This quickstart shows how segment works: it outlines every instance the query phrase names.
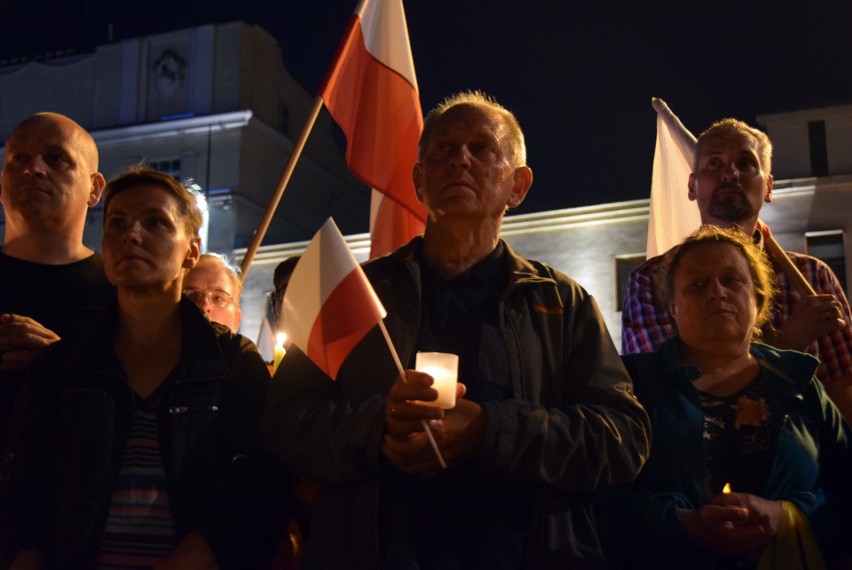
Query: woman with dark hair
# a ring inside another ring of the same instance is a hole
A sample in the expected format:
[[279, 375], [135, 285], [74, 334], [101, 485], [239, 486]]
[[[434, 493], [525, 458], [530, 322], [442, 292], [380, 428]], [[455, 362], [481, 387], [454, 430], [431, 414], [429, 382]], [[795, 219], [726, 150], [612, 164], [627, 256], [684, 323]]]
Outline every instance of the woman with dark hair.
[[287, 521], [287, 481], [259, 439], [259, 420], [269, 376], [265, 365], [251, 342], [218, 325], [211, 325], [195, 305], [181, 296], [183, 276], [199, 260], [201, 214], [191, 193], [169, 175], [135, 167], [108, 184], [104, 200], [103, 259], [108, 280], [117, 288], [117, 300], [80, 342], [54, 344], [35, 365], [12, 422], [11, 461], [4, 469], [0, 503], [0, 544], [6, 561], [45, 567], [159, 568], [264, 568]]
[[769, 317], [775, 280], [767, 256], [739, 230], [704, 226], [668, 254], [660, 283], [678, 333], [655, 352], [622, 357], [633, 379], [635, 392], [651, 418], [653, 436], [650, 458], [637, 479], [627, 487], [607, 494], [602, 501], [602, 537], [608, 561], [626, 568], [817, 568], [849, 551], [852, 462], [849, 429], [814, 375], [819, 361], [804, 353], [778, 350], [754, 341], [756, 332]]

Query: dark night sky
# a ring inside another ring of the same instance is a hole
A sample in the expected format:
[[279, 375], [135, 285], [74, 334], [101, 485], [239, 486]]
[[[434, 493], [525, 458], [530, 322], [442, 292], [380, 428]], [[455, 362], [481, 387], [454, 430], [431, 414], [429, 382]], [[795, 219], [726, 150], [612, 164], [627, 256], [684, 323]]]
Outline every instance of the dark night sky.
[[[450, 92], [471, 88], [485, 90], [516, 113], [527, 136], [529, 162], [536, 176], [532, 190], [520, 213], [648, 197], [655, 132], [655, 115], [649, 104], [652, 96], [662, 97], [695, 134], [717, 119], [731, 115], [753, 123], [759, 114], [852, 103], [852, 2], [732, 2], [698, 3], [689, 1], [575, 2], [568, 0], [409, 0], [405, 3], [413, 54], [424, 112]], [[84, 51], [107, 41], [107, 26], [112, 23], [116, 40], [202, 24], [241, 20], [260, 25], [278, 39], [286, 66], [311, 94], [315, 93], [357, 0], [200, 1], [68, 0], [0, 0], [0, 59], [68, 48]]]

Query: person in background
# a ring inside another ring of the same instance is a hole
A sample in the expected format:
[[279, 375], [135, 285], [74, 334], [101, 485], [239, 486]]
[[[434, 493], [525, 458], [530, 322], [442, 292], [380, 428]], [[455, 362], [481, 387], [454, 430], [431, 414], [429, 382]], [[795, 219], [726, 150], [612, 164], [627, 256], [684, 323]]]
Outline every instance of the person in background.
[[[276, 267], [273, 274], [273, 279], [274, 291], [272, 295], [272, 319], [273, 323], [278, 330], [282, 330], [286, 328], [281, 321], [281, 309], [284, 297], [292, 274], [301, 256], [292, 256], [279, 263]], [[291, 341], [288, 337], [285, 341], [284, 348], [289, 350]]]
[[[523, 202], [532, 182], [520, 126], [509, 111], [482, 93], [466, 92], [447, 99], [427, 116], [413, 173], [415, 189], [428, 214], [425, 233], [397, 251], [367, 263], [364, 269], [388, 314], [385, 325], [406, 371], [401, 377], [378, 326], [347, 356], [335, 381], [327, 376], [294, 345], [274, 376], [264, 415], [266, 442], [295, 473], [322, 484], [306, 548], [307, 568], [449, 568], [598, 567], [602, 558], [590, 506], [596, 491], [634, 479], [648, 455], [648, 417], [633, 395], [631, 385], [593, 298], [570, 278], [547, 266], [520, 256], [498, 237], [505, 212]], [[412, 370], [417, 351], [455, 352], [459, 357], [457, 405], [449, 411], [422, 403], [436, 400], [432, 376]], [[442, 469], [422, 424], [428, 422], [448, 467]]]
[[[804, 297], [796, 291], [788, 275], [773, 266], [773, 272], [778, 292], [772, 300], [773, 317], [763, 325], [763, 341], [773, 346], [810, 352], [821, 361], [817, 374], [829, 395], [847, 419], [852, 421], [852, 313], [842, 287], [827, 264], [811, 256], [787, 252], [789, 258], [818, 294]], [[736, 119], [725, 119], [712, 125], [698, 138], [693, 169], [688, 181], [688, 196], [697, 203], [702, 223], [725, 227], [737, 227], [762, 247], [764, 238], [758, 228], [758, 219], [762, 205], [771, 201], [773, 182], [771, 173], [772, 145], [766, 134]], [[673, 334], [673, 324], [660, 292], [654, 283], [654, 274], [665, 271], [661, 256], [648, 260], [631, 273], [627, 296], [622, 313], [622, 353], [651, 352]]]
[[211, 322], [219, 323], [229, 328], [233, 332], [237, 333], [241, 320], [240, 295], [242, 291], [242, 282], [235, 267], [230, 264], [224, 256], [214, 253], [203, 253], [200, 257], [195, 267], [188, 271], [183, 282], [183, 293], [205, 312]]
[[[295, 558], [300, 564], [304, 553], [304, 543], [310, 535], [310, 525], [312, 513], [317, 501], [319, 493], [319, 485], [302, 477], [296, 477], [293, 487], [294, 507], [296, 516], [288, 530], [288, 535], [282, 543], [277, 559], [286, 561]], [[272, 320], [277, 330], [286, 333], [286, 328], [281, 319], [281, 308], [291, 276], [301, 256], [291, 256], [278, 264], [275, 268], [273, 274], [273, 282], [274, 290], [271, 297], [272, 305]], [[286, 351], [290, 349], [292, 342], [289, 336], [284, 338], [283, 347]]]
[[637, 479], [627, 487], [607, 494], [602, 501], [601, 525], [606, 557], [626, 568], [746, 569], [751, 568], [823, 568], [822, 559], [838, 568], [849, 568], [852, 530], [852, 442], [849, 428], [815, 376], [819, 362], [810, 355], [757, 343], [762, 325], [770, 318], [776, 285], [769, 260], [747, 235], [737, 230], [707, 225], [667, 253], [657, 287], [668, 309], [676, 334], [654, 352], [623, 356], [639, 399], [652, 418], [651, 456]]
[[25, 379], [25, 370], [40, 349], [62, 338], [74, 336], [116, 295], [105, 276], [101, 256], [82, 244], [87, 211], [99, 202], [106, 181], [98, 171], [98, 150], [90, 134], [70, 118], [56, 113], [39, 113], [24, 120], [13, 129], [4, 146], [4, 160], [0, 177], [0, 197], [5, 217], [4, 241], [0, 249], [0, 448], [6, 440], [6, 428], [16, 396]]
[[269, 381], [266, 367], [251, 341], [211, 324], [181, 292], [183, 277], [199, 259], [201, 215], [193, 195], [171, 176], [136, 166], [110, 182], [105, 190], [103, 256], [107, 278], [117, 289], [117, 301], [109, 305], [84, 336], [52, 344], [34, 363], [10, 424], [9, 459], [0, 475], [0, 563], [17, 568], [265, 568], [290, 514], [288, 477], [265, 449], [260, 436], [260, 416]]

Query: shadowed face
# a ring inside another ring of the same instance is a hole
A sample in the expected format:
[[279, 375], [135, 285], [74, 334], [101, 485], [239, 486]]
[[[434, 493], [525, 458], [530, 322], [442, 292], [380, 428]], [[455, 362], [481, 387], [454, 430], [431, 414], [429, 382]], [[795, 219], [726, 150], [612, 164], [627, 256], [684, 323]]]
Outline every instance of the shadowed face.
[[116, 194], [111, 200], [105, 213], [102, 252], [106, 274], [109, 281], [118, 288], [135, 289], [172, 290], [180, 291], [185, 269], [192, 268], [199, 258], [200, 238], [189, 234], [180, 213], [178, 199], [162, 188], [151, 185], [139, 185]]
[[514, 167], [511, 163], [511, 150], [508, 139], [508, 129], [494, 110], [470, 105], [459, 105], [449, 110], [439, 118], [424, 150], [422, 161], [414, 166], [414, 180], [418, 198], [425, 206], [431, 222], [449, 216], [502, 219], [507, 206], [514, 207], [522, 202], [532, 181], [532, 173], [528, 167]]
[[183, 281], [183, 292], [206, 313], [210, 321], [224, 325], [235, 332], [239, 329], [241, 314], [238, 299], [232, 278], [227, 270], [216, 262], [203, 260], [188, 272]]
[[703, 223], [727, 227], [757, 219], [763, 203], [771, 201], [772, 177], [764, 171], [759, 159], [757, 140], [745, 134], [726, 134], [712, 137], [702, 142], [698, 148], [698, 170], [690, 176], [689, 198], [697, 201]]
[[670, 311], [675, 321], [680, 338], [685, 344], [698, 347], [721, 340], [746, 342], [750, 340], [757, 314], [757, 303], [754, 285], [746, 258], [736, 246], [729, 244], [707, 244], [696, 247], [683, 255], [675, 271], [673, 296]]
[[53, 114], [45, 114], [31, 117], [18, 125], [6, 142], [3, 169], [0, 175], [0, 199], [9, 218], [13, 221], [17, 218], [41, 222], [48, 225], [62, 225], [70, 220], [82, 223], [89, 207], [97, 203], [104, 185], [103, 177], [97, 171], [97, 150], [94, 143], [81, 127], [66, 117]]

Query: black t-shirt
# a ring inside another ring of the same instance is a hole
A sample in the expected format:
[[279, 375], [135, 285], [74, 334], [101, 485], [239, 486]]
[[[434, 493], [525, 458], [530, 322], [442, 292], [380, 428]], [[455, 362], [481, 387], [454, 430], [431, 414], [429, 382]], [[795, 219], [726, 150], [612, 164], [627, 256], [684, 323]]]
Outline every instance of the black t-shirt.
[[[48, 265], [30, 262], [7, 256], [0, 251], [0, 314], [12, 313], [32, 318], [63, 338], [71, 338], [81, 333], [107, 303], [115, 297], [115, 290], [105, 277], [102, 258], [99, 254], [94, 254], [80, 261], [64, 265]], [[26, 376], [25, 371], [0, 371], [0, 446], [5, 444], [7, 426], [15, 398]]]

